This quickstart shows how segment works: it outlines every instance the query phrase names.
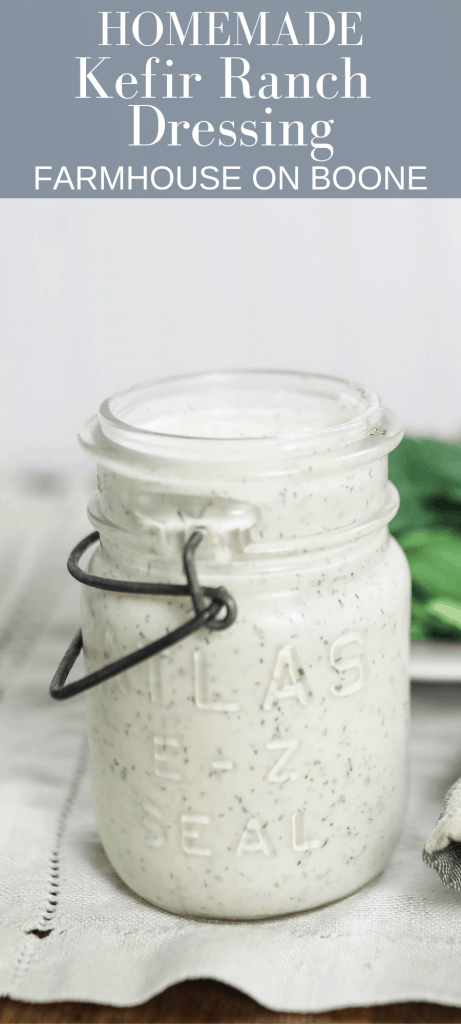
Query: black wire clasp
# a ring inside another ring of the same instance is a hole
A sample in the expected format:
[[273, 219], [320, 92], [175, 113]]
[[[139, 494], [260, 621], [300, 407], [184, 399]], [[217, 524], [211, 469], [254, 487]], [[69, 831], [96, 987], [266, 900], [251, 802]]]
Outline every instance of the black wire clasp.
[[[60, 663], [51, 682], [50, 693], [55, 700], [63, 700], [83, 692], [124, 671], [166, 649], [203, 627], [213, 630], [222, 630], [231, 626], [235, 621], [237, 614], [237, 607], [233, 598], [224, 587], [202, 587], [198, 580], [194, 558], [196, 550], [205, 535], [202, 530], [195, 530], [183, 548], [183, 566], [188, 585], [163, 584], [116, 580], [92, 575], [80, 568], [79, 561], [86, 550], [99, 539], [99, 532], [95, 531], [84, 539], [72, 550], [67, 563], [68, 572], [81, 584], [106, 591], [148, 595], [188, 596], [192, 598], [195, 613], [194, 617], [163, 637], [65, 686], [66, 680], [83, 646], [82, 630], [76, 634]], [[220, 615], [225, 608], [225, 616]], [[204, 598], [210, 598], [209, 603]]]

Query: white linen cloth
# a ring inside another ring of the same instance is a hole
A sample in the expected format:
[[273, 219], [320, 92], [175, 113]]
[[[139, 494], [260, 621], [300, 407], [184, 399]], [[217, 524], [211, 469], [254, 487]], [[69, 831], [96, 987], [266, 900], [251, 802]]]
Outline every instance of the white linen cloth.
[[406, 829], [388, 868], [379, 878], [348, 899], [317, 910], [282, 919], [252, 923], [195, 922], [158, 911], [131, 893], [114, 873], [99, 842], [92, 810], [85, 741], [85, 700], [81, 696], [56, 705], [48, 696], [49, 681], [79, 622], [79, 587], [65, 572], [68, 549], [87, 532], [85, 485], [67, 475], [10, 476], [1, 477], [4, 517], [0, 547], [0, 602], [2, 698], [0, 705], [0, 937], [0, 994], [27, 1001], [80, 1000], [122, 1005], [138, 1004], [177, 981], [206, 976], [230, 983], [272, 1009], [283, 1011], [320, 1011], [343, 1006], [419, 1000], [461, 1005], [461, 898], [422, 862], [421, 849], [437, 818], [447, 788], [461, 775], [461, 687], [425, 685], [414, 688], [411, 755], [411, 784]]

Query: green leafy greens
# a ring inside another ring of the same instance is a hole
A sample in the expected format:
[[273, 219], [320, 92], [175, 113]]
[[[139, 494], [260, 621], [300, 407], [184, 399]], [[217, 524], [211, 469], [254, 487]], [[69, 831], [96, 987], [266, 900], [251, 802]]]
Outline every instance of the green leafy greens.
[[399, 446], [389, 457], [389, 477], [399, 490], [401, 502], [400, 508], [390, 527], [391, 532], [400, 543], [409, 560], [412, 577], [412, 637], [420, 639], [441, 638], [461, 640], [461, 442], [447, 442], [431, 439], [405, 437]]

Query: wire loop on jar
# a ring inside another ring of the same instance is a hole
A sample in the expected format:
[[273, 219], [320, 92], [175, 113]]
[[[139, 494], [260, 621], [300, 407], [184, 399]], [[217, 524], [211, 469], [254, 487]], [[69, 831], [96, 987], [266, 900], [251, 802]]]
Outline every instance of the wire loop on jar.
[[[116, 580], [91, 574], [81, 568], [79, 562], [86, 550], [100, 538], [96, 530], [77, 544], [68, 558], [67, 569], [74, 579], [86, 586], [112, 592], [148, 595], [191, 596], [194, 609], [194, 617], [162, 637], [95, 671], [80, 679], [65, 685], [67, 678], [83, 646], [82, 631], [78, 632], [70, 644], [53, 677], [50, 688], [50, 695], [57, 700], [66, 699], [90, 689], [168, 648], [203, 627], [216, 630], [222, 630], [230, 627], [236, 619], [237, 609], [235, 601], [224, 587], [202, 587], [199, 582], [195, 564], [195, 553], [204, 536], [203, 530], [194, 530], [183, 548], [183, 566], [187, 581], [186, 585]], [[218, 618], [224, 608], [226, 614]], [[208, 604], [204, 598], [211, 598]]]

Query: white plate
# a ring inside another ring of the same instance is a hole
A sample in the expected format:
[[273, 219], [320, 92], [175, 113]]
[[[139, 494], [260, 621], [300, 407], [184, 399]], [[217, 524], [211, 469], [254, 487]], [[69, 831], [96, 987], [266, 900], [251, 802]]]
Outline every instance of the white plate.
[[413, 640], [411, 646], [410, 671], [412, 680], [418, 682], [461, 683], [461, 642]]

